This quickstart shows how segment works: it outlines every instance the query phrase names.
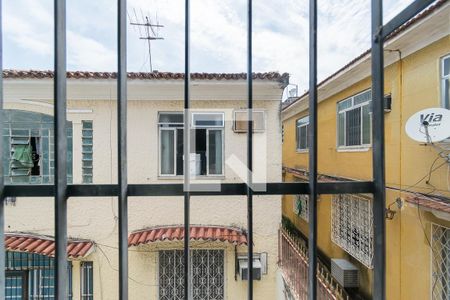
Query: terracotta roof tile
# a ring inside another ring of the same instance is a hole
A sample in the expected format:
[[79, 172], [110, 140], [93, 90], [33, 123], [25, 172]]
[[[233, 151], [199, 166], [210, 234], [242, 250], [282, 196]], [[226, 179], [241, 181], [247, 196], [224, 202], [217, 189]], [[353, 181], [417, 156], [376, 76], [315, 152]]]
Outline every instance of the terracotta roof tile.
[[[49, 237], [45, 236], [36, 235], [20, 233], [5, 233], [5, 249], [9, 251], [17, 251], [40, 254], [53, 257], [55, 254], [55, 244], [54, 240]], [[86, 256], [94, 246], [94, 242], [87, 240], [68, 240], [67, 253], [70, 258], [78, 258]]]
[[[42, 79], [46, 78], [49, 79], [54, 78], [54, 72], [49, 70], [17, 70], [7, 69], [3, 71], [4, 78], [17, 79]], [[162, 72], [128, 72], [128, 79], [138, 79], [147, 80], [151, 79], [158, 80], [179, 80], [184, 79], [184, 73]], [[196, 80], [244, 80], [248, 77], [246, 73], [191, 73], [191, 79]], [[67, 78], [76, 79], [117, 79], [117, 72], [100, 72], [78, 71], [67, 71]], [[264, 73], [253, 73], [253, 79], [273, 81], [279, 82], [283, 84], [287, 84], [289, 80], [289, 74], [285, 73], [281, 74], [277, 72], [268, 72]]]
[[428, 208], [431, 209], [441, 211], [448, 213], [450, 213], [450, 200], [445, 200], [440, 198], [436, 198], [436, 197], [417, 194], [415, 195], [407, 196], [405, 200], [410, 203], [418, 205], [420, 207]]
[[[236, 228], [215, 226], [190, 226], [190, 232], [191, 240], [197, 240], [220, 241], [240, 245], [247, 244], [246, 234], [241, 230]], [[160, 227], [141, 230], [130, 234], [128, 241], [129, 246], [135, 246], [160, 241], [174, 241], [183, 240], [184, 236], [184, 227], [180, 226], [170, 226], [168, 227]]]

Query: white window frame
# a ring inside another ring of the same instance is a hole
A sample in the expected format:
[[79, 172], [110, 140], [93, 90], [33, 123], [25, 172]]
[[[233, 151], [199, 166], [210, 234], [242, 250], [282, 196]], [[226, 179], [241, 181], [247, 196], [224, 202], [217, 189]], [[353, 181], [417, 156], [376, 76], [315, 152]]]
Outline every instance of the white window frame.
[[[166, 112], [162, 111], [158, 113], [158, 177], [165, 178], [179, 178], [184, 175], [177, 175], [177, 154], [176, 149], [178, 142], [177, 133], [177, 129], [184, 129], [184, 123], [171, 123], [175, 126], [169, 127], [161, 127], [164, 123], [159, 122], [160, 116], [162, 114], [183, 114], [183, 112], [178, 111], [174, 111]], [[223, 121], [223, 126], [194, 126], [193, 119], [192, 117], [191, 124], [193, 130], [198, 129], [206, 129], [206, 175], [200, 175], [195, 177], [223, 177], [225, 173], [225, 132], [224, 134], [225, 112], [196, 112], [191, 115], [198, 114], [221, 114]], [[222, 139], [222, 174], [210, 174], [209, 169], [209, 130], [221, 131]], [[161, 130], [172, 130], [174, 135], [174, 173], [170, 174], [162, 174], [161, 153]]]
[[[263, 116], [263, 128], [261, 129], [254, 129], [253, 132], [256, 133], [261, 133], [266, 131], [267, 124], [266, 123], [266, 115], [265, 110], [259, 109], [253, 109], [253, 114], [256, 114], [261, 113]], [[236, 119], [236, 114], [239, 113], [247, 113], [247, 110], [240, 109], [238, 110], [234, 110], [233, 113], [233, 131], [237, 133], [243, 133], [247, 132], [245, 129], [243, 130], [236, 129], [236, 126], [235, 126], [237, 118]]]
[[[337, 102], [336, 109], [336, 148], [339, 152], [339, 150], [365, 150], [371, 147], [372, 143], [372, 110], [369, 111], [370, 121], [370, 128], [369, 132], [370, 132], [369, 138], [370, 140], [368, 144], [363, 144], [363, 113], [362, 111], [364, 106], [370, 106], [372, 102], [372, 94], [370, 100], [365, 102], [354, 105], [354, 101], [355, 97], [371, 91], [371, 88], [363, 91], [352, 96]], [[360, 137], [361, 141], [361, 145], [346, 145], [347, 139], [347, 134], [345, 130], [347, 122], [346, 112], [353, 110], [361, 107], [361, 135]], [[339, 145], [339, 116], [342, 112], [345, 118], [344, 123], [344, 145]], [[351, 106], [345, 109], [339, 110], [339, 104], [347, 100], [351, 100]]]
[[[191, 117], [191, 128], [195, 129], [198, 128], [207, 128], [205, 129], [212, 128], [224, 128], [225, 126], [225, 116], [224, 112], [192, 112]], [[221, 115], [222, 120], [222, 124], [221, 125], [203, 126], [199, 126], [195, 125], [194, 121], [196, 115]]]
[[[296, 151], [299, 152], [308, 152], [309, 148], [308, 132], [309, 128], [309, 123], [310, 125], [309, 119], [309, 115], [307, 116], [305, 116], [296, 120], [295, 126], [296, 144]], [[299, 136], [300, 132], [300, 128], [303, 128], [301, 127], [306, 127], [306, 148], [300, 148], [300, 141]], [[298, 123], [302, 121], [303, 119], [304, 124], [298, 125]], [[306, 120], [307, 118], [307, 122]]]
[[[359, 194], [339, 194], [333, 196], [332, 200], [331, 217], [331, 241], [337, 245], [368, 268], [373, 269], [374, 241], [373, 214], [372, 204], [373, 200], [371, 197]], [[355, 230], [360, 236], [361, 232], [368, 234], [368, 244], [360, 243], [354, 243], [355, 234]], [[364, 211], [360, 211], [362, 207], [359, 201], [365, 201], [368, 215], [364, 215]], [[344, 212], [345, 216], [339, 215]], [[352, 231], [349, 234], [348, 230]]]
[[[440, 93], [440, 103], [441, 107], [448, 109], [450, 109], [450, 104], [449, 102], [449, 107], [445, 107], [445, 105], [444, 100], [445, 102], [444, 95], [444, 84], [443, 84], [445, 80], [450, 80], [450, 73], [446, 75], [444, 75], [444, 61], [448, 59], [450, 64], [450, 54], [448, 54], [440, 58], [440, 68], [439, 72], [440, 82], [440, 89], [439, 87]], [[450, 98], [449, 101], [450, 103]]]
[[[300, 195], [295, 195], [294, 198], [295, 196], [293, 203], [293, 211], [295, 214], [297, 216], [301, 218], [306, 222], [309, 222], [309, 196], [304, 194]], [[303, 212], [299, 212], [298, 207], [298, 202], [302, 201], [302, 207], [304, 207], [306, 208], [301, 211]]]

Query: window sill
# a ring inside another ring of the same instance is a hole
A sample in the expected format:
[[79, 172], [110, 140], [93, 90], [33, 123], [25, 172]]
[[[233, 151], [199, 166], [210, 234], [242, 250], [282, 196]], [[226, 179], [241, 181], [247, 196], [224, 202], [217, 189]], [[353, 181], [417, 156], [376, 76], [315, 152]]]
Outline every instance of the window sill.
[[309, 149], [296, 149], [296, 153], [308, 153], [309, 151]]
[[[215, 175], [217, 176], [209, 175], [204, 175], [200, 176], [197, 176], [189, 178], [192, 180], [224, 180], [226, 176], [222, 175]], [[180, 175], [182, 176], [176, 175], [178, 176], [169, 176], [159, 175], [158, 178], [158, 180], [183, 180], [184, 178], [184, 176]]]
[[366, 152], [370, 150], [371, 148], [371, 146], [358, 146], [356, 147], [340, 147], [336, 148], [336, 151], [339, 152]]

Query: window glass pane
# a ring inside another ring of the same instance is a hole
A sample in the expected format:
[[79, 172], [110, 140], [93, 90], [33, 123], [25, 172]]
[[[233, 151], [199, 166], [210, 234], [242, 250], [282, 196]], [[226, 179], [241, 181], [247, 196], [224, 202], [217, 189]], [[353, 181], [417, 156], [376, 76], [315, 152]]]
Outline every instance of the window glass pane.
[[351, 98], [346, 100], [345, 100], [338, 103], [338, 111], [340, 111], [351, 107], [352, 103], [352, 99]]
[[161, 139], [160, 148], [161, 149], [160, 154], [161, 159], [160, 163], [161, 169], [161, 174], [173, 175], [175, 170], [174, 161], [174, 142], [175, 144], [174, 130], [161, 130], [160, 139]]
[[194, 127], [223, 127], [224, 125], [224, 115], [221, 113], [193, 113], [192, 118], [192, 122]]
[[184, 120], [183, 115], [183, 113], [177, 113], [179, 112], [175, 113], [160, 113], [159, 116], [159, 123], [162, 124], [179, 124], [183, 125]]
[[371, 92], [370, 90], [355, 96], [354, 99], [354, 105], [357, 105], [362, 103], [367, 102], [371, 100]]
[[450, 78], [447, 78], [442, 80], [442, 106], [445, 108], [450, 109]]
[[298, 149], [307, 149], [307, 130], [308, 126], [303, 126], [301, 127], [300, 128], [300, 148]]
[[209, 130], [208, 133], [209, 134], [208, 139], [209, 139], [208, 152], [209, 157], [208, 161], [209, 165], [208, 166], [209, 174], [216, 175], [223, 174], [222, 167], [223, 162], [222, 139], [222, 130]]
[[443, 74], [441, 75], [446, 76], [450, 75], [450, 56], [443, 59], [443, 64], [442, 68]]
[[338, 115], [338, 145], [340, 146], [344, 146], [345, 144], [345, 113], [341, 113], [339, 114]]
[[309, 116], [305, 117], [304, 117], [298, 120], [297, 121], [297, 126], [299, 126], [304, 125], [309, 123]]
[[359, 107], [346, 112], [346, 145], [348, 146], [361, 145], [361, 108]]
[[369, 105], [365, 105], [362, 109], [363, 117], [363, 144], [370, 144], [371, 130], [371, 120], [369, 110], [370, 110]]

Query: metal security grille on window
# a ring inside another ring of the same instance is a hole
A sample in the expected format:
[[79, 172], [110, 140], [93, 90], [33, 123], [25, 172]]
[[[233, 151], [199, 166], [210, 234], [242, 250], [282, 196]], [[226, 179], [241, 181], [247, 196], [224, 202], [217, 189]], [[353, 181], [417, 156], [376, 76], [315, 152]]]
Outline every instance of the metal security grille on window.
[[347, 194], [333, 196], [332, 203], [332, 228], [331, 235], [332, 241], [369, 268], [373, 268], [373, 223], [372, 202], [373, 200], [364, 196]]
[[[192, 250], [191, 255], [191, 266], [192, 290], [190, 291], [193, 300], [224, 300], [224, 250]], [[183, 251], [179, 250], [168, 250], [159, 252], [159, 299], [162, 300], [184, 299], [183, 283], [184, 277]]]
[[338, 129], [338, 146], [342, 147], [361, 146], [369, 146], [371, 142], [371, 100], [372, 96], [370, 90], [364, 92], [339, 102], [337, 107]]
[[93, 263], [91, 262], [82, 262], [81, 265], [81, 299], [84, 300], [93, 300]]
[[450, 229], [436, 224], [432, 224], [432, 300], [450, 299]]
[[308, 195], [299, 195], [295, 196], [294, 206], [293, 209], [294, 213], [303, 219], [308, 222], [309, 220], [308, 198]]
[[93, 181], [93, 121], [82, 121], [82, 177], [83, 183], [92, 183]]
[[[18, 299], [41, 300], [54, 299], [55, 280], [54, 275], [54, 259], [50, 257], [34, 254], [19, 252], [12, 252], [6, 251], [6, 270], [5, 299]], [[68, 290], [68, 298], [72, 300], [72, 266], [69, 261], [68, 270], [69, 279]]]

